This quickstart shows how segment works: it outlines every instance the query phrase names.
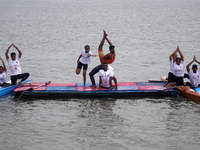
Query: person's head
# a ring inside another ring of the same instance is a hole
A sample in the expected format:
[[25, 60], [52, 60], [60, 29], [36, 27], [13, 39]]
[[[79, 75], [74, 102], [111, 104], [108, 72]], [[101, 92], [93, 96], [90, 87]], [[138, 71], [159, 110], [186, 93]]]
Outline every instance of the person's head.
[[176, 60], [176, 64], [179, 65], [180, 65], [181, 61], [181, 58], [177, 57]]
[[103, 64], [104, 71], [107, 71], [108, 67], [108, 64], [104, 63], [106, 64]]
[[14, 60], [16, 59], [16, 54], [17, 53], [13, 52], [11, 54], [11, 59]]
[[89, 45], [85, 45], [85, 51], [87, 54], [90, 50], [90, 46]]
[[109, 46], [110, 52], [114, 54], [115, 50], [115, 46], [113, 45], [111, 45]]
[[196, 73], [198, 69], [197, 65], [195, 64], [194, 63], [192, 67], [193, 73]]
[[2, 74], [4, 70], [3, 66], [0, 66], [0, 73]]

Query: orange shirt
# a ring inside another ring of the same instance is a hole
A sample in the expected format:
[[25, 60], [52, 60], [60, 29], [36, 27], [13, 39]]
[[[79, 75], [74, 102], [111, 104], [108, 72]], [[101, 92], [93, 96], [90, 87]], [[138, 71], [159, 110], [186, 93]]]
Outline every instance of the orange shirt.
[[108, 64], [110, 64], [114, 62], [115, 58], [115, 54], [110, 53], [111, 55], [111, 59], [104, 59], [104, 62]]

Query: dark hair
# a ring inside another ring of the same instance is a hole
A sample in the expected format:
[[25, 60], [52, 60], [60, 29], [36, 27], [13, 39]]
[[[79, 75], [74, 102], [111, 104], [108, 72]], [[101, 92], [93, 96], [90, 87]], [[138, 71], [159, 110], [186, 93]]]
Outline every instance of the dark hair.
[[90, 46], [89, 45], [85, 45], [85, 48], [89, 47], [90, 49]]
[[177, 60], [181, 60], [181, 58], [177, 57], [176, 60], [177, 62]]
[[198, 68], [196, 64], [193, 64], [192, 68]]
[[116, 46], [113, 45], [109, 46], [110, 51], [112, 48], [116, 48], [114, 47]]
[[0, 67], [1, 68], [4, 70], [4, 68], [5, 67], [1, 66]]
[[12, 57], [12, 55], [16, 55], [15, 51], [14, 53], [13, 51], [11, 54]]

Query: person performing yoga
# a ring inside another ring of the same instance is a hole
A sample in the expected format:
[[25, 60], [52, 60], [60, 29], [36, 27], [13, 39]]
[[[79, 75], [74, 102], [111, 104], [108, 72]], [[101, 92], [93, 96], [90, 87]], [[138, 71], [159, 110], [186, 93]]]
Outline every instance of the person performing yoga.
[[[98, 51], [99, 57], [101, 64], [95, 67], [89, 74], [92, 84], [91, 86], [92, 88], [96, 88], [95, 79], [94, 80], [94, 75], [100, 71], [98, 70], [104, 69], [103, 66], [103, 64], [110, 64], [114, 62], [116, 54], [115, 56], [115, 47], [107, 37], [107, 34], [104, 29], [103, 33], [104, 31], [103, 37], [99, 46]], [[109, 43], [110, 46], [109, 47], [110, 53], [109, 53], [105, 55], [103, 53], [103, 47], [105, 40]]]
[[[16, 84], [18, 79], [21, 79], [21, 81], [17, 84], [22, 85], [22, 81], [26, 80], [29, 76], [29, 73], [22, 73], [20, 62], [22, 54], [22, 52], [13, 44], [11, 44], [8, 48], [5, 54], [6, 58], [7, 59], [11, 74], [11, 79], [12, 85], [15, 85]], [[19, 54], [17, 58], [16, 55], [16, 53], [14, 52], [11, 53], [11, 58], [9, 58], [9, 54], [8, 56], [9, 51], [12, 46], [17, 50]]]

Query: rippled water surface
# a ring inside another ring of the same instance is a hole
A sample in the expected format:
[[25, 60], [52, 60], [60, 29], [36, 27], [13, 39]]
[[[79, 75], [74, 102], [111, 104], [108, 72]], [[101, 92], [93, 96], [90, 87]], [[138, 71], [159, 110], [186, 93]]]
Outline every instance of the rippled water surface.
[[[0, 55], [5, 62], [5, 52], [7, 48], [11, 43], [15, 43], [23, 53], [21, 63], [23, 71], [31, 74], [30, 78], [36, 81], [68, 82], [73, 83], [82, 82], [82, 75], [75, 75], [76, 62], [84, 45], [89, 44], [92, 52], [97, 54], [97, 49], [102, 37], [104, 28], [107, 31], [108, 37], [116, 47], [116, 59], [113, 65], [117, 79], [122, 82], [136, 81], [159, 80], [161, 75], [167, 75], [169, 68], [168, 56], [175, 50], [178, 44], [185, 57], [185, 65], [191, 61], [194, 54], [200, 61], [200, 55], [199, 51], [200, 45], [200, 1], [198, 0], [150, 0], [129, 0], [125, 1], [113, 0], [80, 0], [76, 1], [70, 0], [61, 0], [57, 1], [49, 0], [0, 0]], [[80, 150], [84, 149], [91, 150], [102, 150], [135, 149], [139, 150], [152, 149], [177, 149], [194, 150], [199, 149], [200, 129], [200, 105], [181, 97], [176, 98], [170, 97], [166, 98], [120, 99], [39, 99], [15, 100], [14, 95], [10, 94], [0, 98], [0, 149], [5, 150], [11, 149], [20, 150], [27, 150], [46, 149], [50, 150], [61, 149]], [[87, 75], [92, 68], [99, 64], [98, 57], [92, 59], [88, 69]], [[108, 45], [106, 42], [104, 48], [105, 53], [108, 52]], [[88, 75], [86, 80], [90, 83]], [[10, 51], [16, 51], [12, 47]]]

